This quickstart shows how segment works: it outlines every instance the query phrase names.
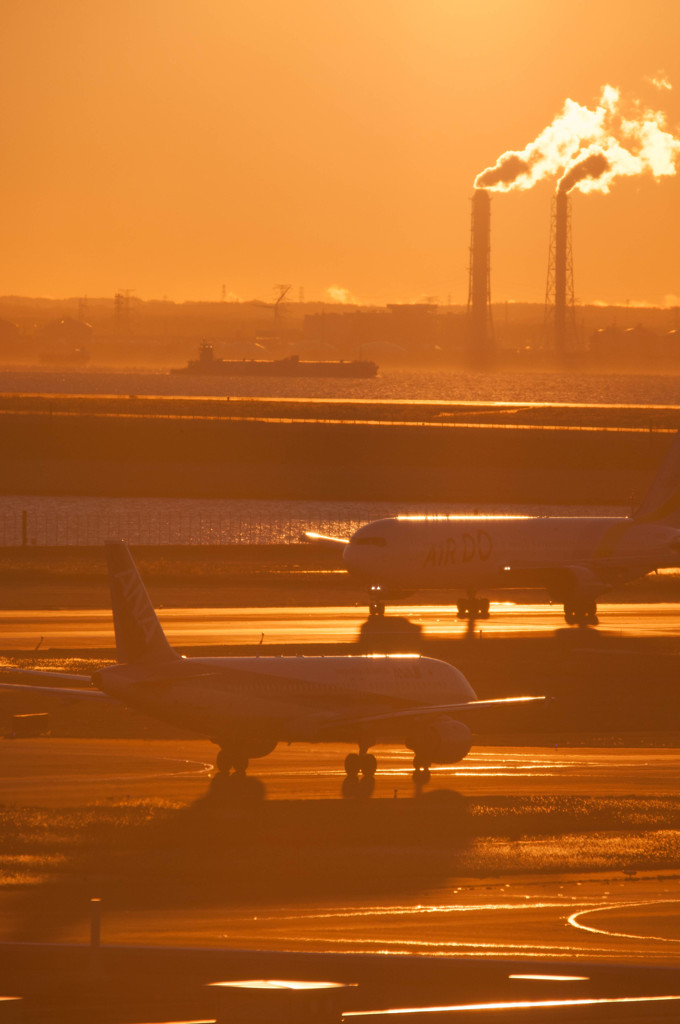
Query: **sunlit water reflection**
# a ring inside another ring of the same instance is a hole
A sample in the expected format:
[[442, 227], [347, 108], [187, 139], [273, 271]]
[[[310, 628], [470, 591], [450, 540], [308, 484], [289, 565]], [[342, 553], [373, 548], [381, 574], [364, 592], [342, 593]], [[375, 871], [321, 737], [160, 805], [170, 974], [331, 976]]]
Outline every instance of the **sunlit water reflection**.
[[[113, 537], [123, 539], [132, 544], [158, 545], [281, 544], [297, 543], [305, 531], [347, 538], [360, 525], [388, 516], [403, 514], [536, 514], [535, 507], [527, 505], [474, 506], [439, 502], [345, 502], [242, 499], [157, 498], [62, 496], [2, 496], [0, 500], [0, 547], [21, 545], [25, 536], [28, 546], [98, 545]], [[622, 515], [628, 511], [615, 506], [541, 506], [542, 515]]]

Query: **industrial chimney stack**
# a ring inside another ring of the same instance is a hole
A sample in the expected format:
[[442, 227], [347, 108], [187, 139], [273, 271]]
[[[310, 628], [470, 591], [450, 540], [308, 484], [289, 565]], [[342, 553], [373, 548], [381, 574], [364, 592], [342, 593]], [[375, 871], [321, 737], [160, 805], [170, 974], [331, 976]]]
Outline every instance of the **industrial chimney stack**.
[[546, 294], [546, 323], [549, 337], [556, 353], [560, 357], [574, 351], [577, 339], [575, 312], [570, 208], [568, 192], [558, 191], [553, 200], [548, 275]]
[[470, 261], [468, 305], [468, 342], [470, 359], [476, 363], [487, 363], [493, 354], [494, 342], [490, 295], [490, 195], [485, 189], [476, 189], [472, 198]]

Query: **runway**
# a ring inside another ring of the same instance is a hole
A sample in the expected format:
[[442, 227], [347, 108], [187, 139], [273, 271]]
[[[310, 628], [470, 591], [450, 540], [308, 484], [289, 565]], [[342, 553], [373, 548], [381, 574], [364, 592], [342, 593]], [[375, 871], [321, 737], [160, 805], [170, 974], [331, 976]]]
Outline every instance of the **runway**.
[[[591, 632], [626, 637], [677, 637], [680, 632], [680, 607], [671, 603], [603, 604], [599, 606], [600, 626], [583, 630], [565, 625], [561, 605], [492, 603], [490, 618], [471, 624], [457, 619], [454, 606], [447, 605], [394, 606], [377, 625], [381, 633], [390, 633], [392, 626], [397, 637], [403, 633], [405, 619], [422, 630], [422, 636], [434, 639], [455, 638], [471, 631], [488, 636], [546, 636], [567, 631], [586, 636]], [[158, 609], [158, 615], [171, 643], [177, 646], [189, 646], [348, 643], [356, 642], [367, 616], [364, 608], [337, 606], [333, 607], [184, 608]], [[62, 650], [114, 647], [112, 618], [109, 610], [76, 609], [39, 611], [3, 611], [0, 620], [0, 651]]]

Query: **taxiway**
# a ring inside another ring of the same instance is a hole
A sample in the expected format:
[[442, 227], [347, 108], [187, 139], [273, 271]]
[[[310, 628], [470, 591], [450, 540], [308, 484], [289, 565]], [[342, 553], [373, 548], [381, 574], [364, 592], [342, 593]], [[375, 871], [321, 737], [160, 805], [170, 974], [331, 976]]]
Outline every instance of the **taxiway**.
[[470, 754], [456, 766], [432, 766], [430, 783], [417, 787], [412, 778], [412, 754], [402, 746], [374, 746], [379, 768], [372, 787], [346, 788], [343, 763], [349, 744], [282, 744], [269, 756], [252, 761], [246, 777], [221, 777], [213, 768], [217, 747], [204, 740], [74, 739], [46, 737], [0, 741], [0, 790], [3, 804], [67, 807], [114, 799], [166, 799], [187, 803], [212, 797], [225, 803], [259, 799], [307, 801], [348, 798], [394, 799], [451, 793], [475, 798], [503, 794], [615, 796], [675, 794], [680, 787], [680, 751], [642, 748], [621, 750], [474, 746]]
[[[357, 640], [366, 621], [366, 609], [354, 607], [337, 606], [333, 607], [184, 608], [158, 609], [158, 616], [172, 645], [191, 647], [246, 644], [284, 644], [349, 643]], [[593, 630], [566, 627], [561, 606], [544, 604], [492, 604], [490, 618], [471, 624], [457, 619], [452, 605], [393, 606], [383, 620], [372, 623], [382, 635], [403, 636], [404, 619], [421, 630], [424, 637], [435, 639], [454, 638], [470, 632], [493, 636], [544, 636], [566, 631], [586, 635]], [[112, 618], [109, 610], [76, 609], [38, 611], [3, 611], [0, 621], [0, 651], [85, 649], [114, 647]], [[680, 611], [676, 604], [612, 604], [599, 605], [599, 633], [629, 637], [676, 637], [680, 632]]]

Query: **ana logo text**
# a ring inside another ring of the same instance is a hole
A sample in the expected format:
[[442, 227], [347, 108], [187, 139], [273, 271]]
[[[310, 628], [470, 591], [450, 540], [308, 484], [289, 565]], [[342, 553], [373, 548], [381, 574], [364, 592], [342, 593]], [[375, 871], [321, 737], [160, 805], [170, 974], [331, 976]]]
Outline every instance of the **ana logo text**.
[[156, 618], [136, 573], [130, 569], [115, 574], [115, 579], [119, 584], [124, 604], [126, 604], [134, 622], [142, 631], [144, 638], [148, 641], [153, 637], [156, 626]]

